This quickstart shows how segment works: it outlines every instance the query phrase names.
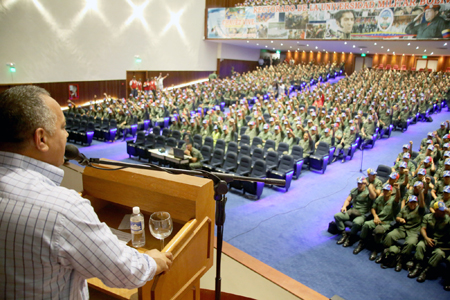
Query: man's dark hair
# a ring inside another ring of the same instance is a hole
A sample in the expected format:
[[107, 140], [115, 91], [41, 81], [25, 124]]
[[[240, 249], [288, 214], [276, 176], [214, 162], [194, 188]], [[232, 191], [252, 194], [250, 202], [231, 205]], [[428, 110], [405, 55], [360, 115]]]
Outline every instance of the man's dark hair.
[[19, 145], [28, 139], [32, 137], [37, 128], [43, 128], [51, 134], [54, 134], [56, 123], [56, 116], [46, 104], [42, 98], [43, 95], [50, 95], [45, 89], [31, 85], [14, 87], [7, 90], [0, 94], [0, 127], [5, 129], [0, 136], [0, 147], [6, 144], [15, 144]]
[[334, 13], [334, 19], [335, 19], [337, 23], [338, 21], [340, 26], [341, 19], [345, 13], [351, 13], [355, 19], [355, 16], [356, 18], [354, 11], [352, 10], [342, 10], [338, 11], [335, 15]]

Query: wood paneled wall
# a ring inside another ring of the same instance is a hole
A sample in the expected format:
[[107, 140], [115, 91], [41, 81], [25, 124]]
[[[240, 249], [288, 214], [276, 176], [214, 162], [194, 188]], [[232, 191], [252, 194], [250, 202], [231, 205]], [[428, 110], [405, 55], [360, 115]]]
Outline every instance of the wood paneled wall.
[[224, 78], [228, 77], [232, 75], [232, 69], [234, 66], [234, 71], [242, 74], [243, 73], [249, 72], [255, 70], [258, 65], [258, 61], [251, 61], [233, 60], [225, 59], [219, 62], [220, 66], [218, 69], [218, 74], [220, 78]]
[[308, 63], [312, 61], [319, 64], [325, 64], [329, 62], [331, 63], [335, 62], [335, 63], [339, 64], [344, 61], [345, 65], [345, 72], [349, 75], [354, 72], [354, 67], [355, 55], [348, 53], [315, 52], [293, 51], [288, 51], [286, 54], [286, 61], [290, 62], [291, 58], [295, 60], [295, 64], [304, 63]]
[[[377, 66], [383, 64], [384, 67], [389, 64], [393, 67], [398, 64], [399, 69], [405, 65], [408, 70], [415, 67], [417, 59], [422, 59], [422, 56], [406, 55], [397, 55], [377, 54], [372, 55], [366, 55], [373, 58], [372, 65]], [[428, 56], [428, 60], [438, 60], [437, 71], [446, 71], [446, 69], [450, 67], [450, 56]]]
[[[69, 84], [78, 84], [79, 90], [79, 99], [71, 100], [75, 103], [81, 105], [94, 99], [94, 95], [96, 95], [98, 99], [103, 99], [103, 92], [114, 97], [121, 98], [126, 96], [126, 89], [125, 80], [108, 80], [104, 81], [92, 81], [70, 82], [37, 83], [32, 84], [41, 87], [47, 90], [54, 99], [62, 106], [67, 106], [67, 101], [69, 98]], [[22, 85], [24, 84], [11, 84], [7, 85], [0, 85], [0, 92], [14, 86]]]

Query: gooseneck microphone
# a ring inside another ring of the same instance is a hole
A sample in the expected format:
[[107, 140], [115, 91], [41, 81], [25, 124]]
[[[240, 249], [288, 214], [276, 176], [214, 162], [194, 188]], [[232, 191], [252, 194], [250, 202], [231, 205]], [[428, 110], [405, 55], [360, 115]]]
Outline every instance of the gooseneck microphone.
[[77, 161], [80, 165], [85, 166], [91, 165], [90, 164], [89, 159], [83, 154], [79, 152], [78, 148], [76, 146], [72, 145], [66, 145], [65, 149], [65, 153], [64, 155], [67, 160], [73, 160]]

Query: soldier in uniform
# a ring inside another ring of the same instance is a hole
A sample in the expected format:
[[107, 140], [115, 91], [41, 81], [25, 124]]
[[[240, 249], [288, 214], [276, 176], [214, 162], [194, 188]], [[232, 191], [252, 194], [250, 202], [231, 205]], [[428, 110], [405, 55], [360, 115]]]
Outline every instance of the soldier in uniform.
[[[424, 7], [424, 12], [420, 14], [406, 27], [405, 32], [408, 34], [416, 34], [416, 39], [422, 39], [441, 38], [446, 39], [450, 38], [450, 24], [439, 15], [440, 5], [435, 5], [431, 4]], [[421, 22], [424, 15], [426, 22], [422, 23]]]
[[337, 146], [335, 151], [334, 156], [333, 162], [337, 160], [340, 155], [342, 154], [343, 158], [342, 160], [343, 164], [346, 160], [346, 158], [348, 151], [352, 144], [355, 140], [356, 135], [354, 126], [350, 126], [350, 132], [347, 134], [345, 134], [341, 141]]
[[[400, 226], [392, 231], [385, 237], [384, 244], [386, 248], [382, 257], [383, 262], [381, 266], [383, 268], [389, 267], [396, 263], [395, 271], [399, 272], [401, 271], [403, 262], [409, 260], [412, 250], [414, 250], [418, 242], [418, 235], [423, 217], [425, 213], [425, 205], [423, 191], [423, 185], [416, 185], [419, 192], [419, 198], [415, 195], [409, 196], [407, 205], [405, 205], [397, 215], [396, 220], [400, 225]], [[401, 249], [393, 242], [405, 238], [405, 243]]]
[[192, 142], [189, 138], [186, 143], [186, 148], [184, 152], [187, 155], [191, 156], [189, 166], [190, 169], [198, 169], [202, 168], [203, 164], [202, 163], [203, 157], [200, 151], [197, 149], [193, 147]]
[[393, 184], [396, 186], [395, 193], [393, 193], [393, 187], [387, 182], [383, 187], [383, 194], [376, 199], [373, 204], [371, 210], [374, 219], [369, 221], [364, 222], [360, 235], [361, 241], [352, 253], [357, 254], [362, 251], [367, 243], [367, 239], [369, 238], [369, 232], [373, 231], [374, 235], [375, 247], [370, 256], [369, 260], [375, 260], [382, 247], [382, 239], [385, 233], [389, 231], [393, 220], [398, 212], [399, 202], [401, 197], [398, 183]]
[[[414, 257], [416, 264], [414, 269], [409, 272], [408, 277], [411, 278], [418, 276], [417, 281], [419, 282], [423, 282], [427, 279], [427, 274], [432, 272], [440, 263], [442, 260], [446, 259], [448, 265], [450, 265], [450, 237], [450, 211], [443, 202], [436, 202], [434, 206], [434, 213], [425, 215], [423, 219], [420, 231], [423, 238], [417, 245]], [[444, 285], [445, 290], [450, 291], [450, 274], [447, 272]], [[430, 258], [426, 263], [425, 258], [428, 254], [432, 256]]]
[[[349, 195], [344, 202], [340, 212], [334, 215], [335, 220], [338, 230], [342, 232], [342, 237], [337, 242], [337, 244], [343, 244], [344, 247], [348, 247], [352, 245], [356, 238], [358, 232], [364, 223], [365, 219], [365, 214], [369, 212], [373, 201], [377, 197], [374, 189], [372, 185], [367, 186], [367, 181], [365, 177], [359, 177], [357, 180], [357, 188], [352, 189]], [[349, 220], [353, 222], [350, 234], [346, 234], [344, 222]], [[352, 207], [348, 209], [351, 203]]]

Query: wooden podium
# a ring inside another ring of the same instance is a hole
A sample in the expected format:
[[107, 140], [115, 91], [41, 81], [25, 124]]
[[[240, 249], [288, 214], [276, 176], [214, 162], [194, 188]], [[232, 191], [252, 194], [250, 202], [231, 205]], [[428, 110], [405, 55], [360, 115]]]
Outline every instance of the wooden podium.
[[166, 172], [151, 171], [136, 169], [129, 169], [114, 171], [107, 171], [86, 167], [83, 174], [83, 197], [89, 199], [100, 220], [112, 228], [117, 229], [125, 214], [132, 214], [132, 206], [139, 206], [145, 218], [146, 243], [145, 247], [137, 250], [142, 251], [155, 248], [160, 249], [160, 241], [153, 238], [148, 229], [148, 223], [150, 214], [157, 211], [165, 211], [169, 212], [173, 220], [174, 227], [172, 235], [165, 239], [165, 246], [163, 252], [171, 251], [174, 256], [174, 262], [170, 271], [149, 281], [142, 288], [130, 290], [110, 288], [106, 286], [97, 278], [88, 279], [89, 286], [120, 299], [149, 299], [153, 300], [180, 299], [185, 300], [200, 299], [200, 278], [213, 264], [214, 218], [214, 206], [215, 208], [213, 182], [208, 179], [184, 175], [173, 175]]

